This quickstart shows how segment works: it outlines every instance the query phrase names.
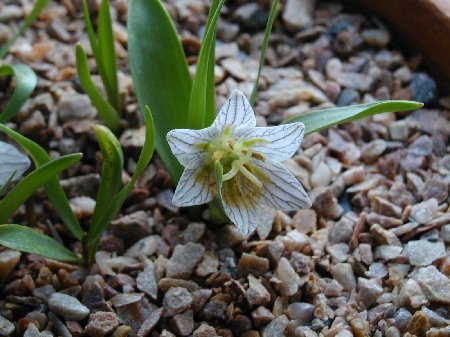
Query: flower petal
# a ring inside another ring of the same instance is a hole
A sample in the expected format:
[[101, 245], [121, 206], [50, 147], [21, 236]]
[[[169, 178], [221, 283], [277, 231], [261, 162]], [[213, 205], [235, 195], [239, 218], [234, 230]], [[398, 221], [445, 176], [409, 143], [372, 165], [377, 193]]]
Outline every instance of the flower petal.
[[199, 167], [194, 169], [188, 168], [185, 169], [179, 181], [172, 201], [175, 206], [183, 207], [203, 204], [212, 200], [216, 193], [216, 187], [214, 171], [212, 170], [207, 170], [203, 167]]
[[292, 157], [298, 149], [303, 138], [305, 127], [303, 123], [298, 122], [289, 124], [270, 127], [258, 127], [236, 130], [235, 135], [237, 137], [242, 141], [250, 141], [255, 140], [255, 143], [250, 146], [253, 151], [258, 152], [269, 159], [272, 162], [280, 162]]
[[253, 159], [252, 164], [264, 175], [269, 179], [263, 183], [262, 196], [265, 204], [279, 210], [289, 211], [292, 210], [297, 210], [301, 208], [309, 208], [312, 204], [311, 200], [302, 186], [295, 176], [286, 168], [280, 163], [264, 162]]
[[218, 114], [212, 125], [212, 127], [222, 130], [225, 126], [230, 125], [232, 126], [232, 130], [243, 127], [252, 127], [256, 126], [256, 121], [254, 113], [252, 108], [249, 102], [245, 96], [242, 92], [238, 90], [234, 90], [231, 94]]
[[195, 145], [200, 144], [205, 144], [210, 143], [211, 139], [215, 137], [216, 130], [211, 128], [200, 129], [202, 130], [179, 129], [171, 130], [166, 137], [172, 152], [180, 163], [187, 168], [193, 168], [198, 166], [203, 163], [203, 161], [205, 154], [205, 150], [198, 146]]
[[239, 231], [240, 232], [245, 235], [251, 234], [256, 228], [260, 222], [262, 206], [260, 196], [261, 196], [260, 189], [239, 173], [234, 178], [223, 183], [222, 196], [222, 201], [225, 213], [236, 226]]

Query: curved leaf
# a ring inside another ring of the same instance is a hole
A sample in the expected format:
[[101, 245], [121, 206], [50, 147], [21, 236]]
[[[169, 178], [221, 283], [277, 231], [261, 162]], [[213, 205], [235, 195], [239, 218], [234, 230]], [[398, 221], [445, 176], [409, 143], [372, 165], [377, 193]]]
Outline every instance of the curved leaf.
[[0, 58], [3, 58], [8, 52], [10, 48], [21, 34], [36, 20], [38, 16], [47, 4], [49, 0], [37, 0], [30, 14], [26, 17], [18, 31], [0, 48]]
[[131, 72], [140, 109], [144, 114], [146, 105], [150, 107], [154, 118], [156, 133], [156, 148], [169, 173], [174, 180], [178, 181], [183, 169], [170, 150], [166, 137], [167, 133], [173, 129], [186, 127], [191, 89], [191, 81], [184, 53], [173, 23], [160, 0], [131, 0], [128, 12], [128, 26], [129, 36], [128, 47]]
[[[71, 209], [66, 195], [59, 181], [58, 177], [54, 176], [48, 183], [43, 186], [53, 206], [67, 227], [77, 239], [81, 240], [85, 234]], [[49, 162], [50, 158], [46, 151], [41, 147], [39, 145], [2, 124], [0, 124], [0, 130], [4, 132], [18, 143], [32, 158], [37, 168]]]
[[200, 129], [211, 125], [215, 117], [214, 98], [211, 103], [211, 94], [213, 98], [215, 90], [214, 83], [214, 76], [210, 76], [214, 74], [215, 55], [214, 50], [215, 46], [216, 30], [217, 21], [221, 10], [225, 0], [220, 0], [211, 18], [207, 29], [205, 35], [197, 62], [197, 66], [195, 78], [193, 82], [189, 105], [189, 110], [187, 124], [183, 127], [194, 129]]
[[89, 68], [87, 57], [85, 52], [80, 43], [76, 47], [76, 63], [78, 76], [80, 80], [81, 85], [87, 94], [90, 98], [93, 104], [96, 108], [99, 115], [102, 118], [106, 125], [114, 131], [118, 129], [120, 122], [120, 118], [119, 114], [109, 102], [105, 100], [105, 99], [97, 88], [92, 80]]
[[3, 225], [0, 225], [0, 244], [11, 249], [38, 255], [55, 260], [78, 263], [82, 260], [72, 252], [53, 239], [32, 229], [31, 228], [15, 224], [7, 224]]
[[15, 87], [11, 98], [4, 110], [0, 115], [0, 123], [4, 123], [9, 121], [15, 116], [26, 101], [31, 95], [35, 88], [37, 84], [37, 77], [33, 70], [29, 67], [23, 64], [16, 64], [12, 65], [4, 65], [0, 66], [0, 76], [6, 76], [4, 75], [14, 76], [15, 80]]
[[423, 103], [411, 101], [393, 100], [388, 101], [382, 101], [344, 107], [334, 108], [312, 111], [286, 120], [282, 123], [302, 122], [305, 126], [305, 135], [307, 135], [335, 125], [364, 118], [381, 113], [405, 111], [418, 109], [422, 107]]
[[146, 131], [146, 138], [137, 163], [135, 170], [131, 179], [112, 200], [107, 211], [102, 213], [101, 219], [98, 220], [98, 225], [91, 227], [87, 236], [88, 260], [90, 265], [93, 261], [94, 257], [101, 235], [106, 228], [119, 211], [132, 189], [138, 178], [142, 174], [152, 158], [155, 147], [155, 130], [152, 115], [150, 110], [147, 106], [145, 111]]
[[60, 157], [53, 160], [41, 166], [29, 174], [14, 187], [0, 202], [0, 223], [3, 223], [12, 216], [17, 209], [40, 187], [45, 184], [60, 172], [71, 166], [82, 158], [82, 153], [77, 154], [73, 154]]

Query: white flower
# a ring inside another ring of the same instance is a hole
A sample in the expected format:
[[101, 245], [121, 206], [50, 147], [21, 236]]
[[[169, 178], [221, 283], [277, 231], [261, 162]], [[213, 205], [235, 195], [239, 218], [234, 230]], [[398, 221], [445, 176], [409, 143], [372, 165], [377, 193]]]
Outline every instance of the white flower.
[[222, 202], [225, 213], [243, 234], [249, 234], [258, 226], [263, 205], [287, 211], [311, 206], [311, 201], [299, 181], [280, 163], [295, 154], [303, 138], [304, 126], [301, 122], [271, 127], [256, 127], [255, 115], [248, 101], [242, 92], [234, 90], [210, 127], [200, 130], [178, 129], [168, 132], [167, 139], [172, 151], [178, 160], [185, 168], [174, 194], [173, 203], [181, 207], [203, 204], [211, 201], [217, 194], [217, 184], [215, 172], [215, 162], [219, 162], [223, 168]]

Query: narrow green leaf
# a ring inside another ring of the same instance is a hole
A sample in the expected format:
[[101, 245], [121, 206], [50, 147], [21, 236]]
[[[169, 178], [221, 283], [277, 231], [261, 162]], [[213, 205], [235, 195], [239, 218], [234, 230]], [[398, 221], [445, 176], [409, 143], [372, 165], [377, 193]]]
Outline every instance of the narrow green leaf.
[[305, 135], [307, 135], [335, 125], [360, 119], [375, 115], [380, 113], [406, 111], [419, 109], [424, 105], [422, 103], [411, 101], [392, 100], [390, 101], [382, 101], [344, 107], [326, 109], [313, 111], [291, 118], [282, 123], [302, 122], [305, 126]]
[[35, 21], [41, 12], [47, 4], [49, 0], [37, 0], [30, 14], [26, 17], [18, 31], [0, 48], [0, 58], [4, 58], [4, 57], [8, 52], [10, 48], [21, 34]]
[[[85, 234], [71, 209], [67, 198], [56, 174], [44, 187], [45, 190], [53, 206], [67, 227], [77, 239], [82, 240]], [[0, 123], [0, 130], [6, 133], [20, 145], [32, 158], [37, 168], [48, 163], [50, 161], [50, 157], [44, 149], [34, 142]]]
[[170, 175], [174, 181], [178, 181], [183, 169], [170, 150], [166, 137], [167, 133], [173, 129], [186, 127], [191, 89], [192, 85], [185, 56], [173, 23], [160, 0], [131, 0], [128, 12], [128, 26], [129, 36], [128, 47], [131, 72], [140, 109], [144, 113], [146, 105], [150, 107], [154, 118], [156, 132], [156, 148]]
[[[97, 40], [90, 16], [88, 2], [87, 4], [87, 0], [83, 0], [82, 2], [84, 19], [85, 19], [86, 28], [91, 46], [95, 59], [100, 59], [99, 43]], [[102, 64], [97, 64], [97, 67], [100, 74], [102, 74], [103, 73]]]
[[188, 124], [184, 127], [195, 129], [200, 129], [210, 125], [214, 119], [215, 115], [214, 107], [210, 106], [209, 97], [211, 94], [211, 90], [214, 95], [214, 80], [212, 79], [213, 83], [209, 82], [211, 71], [213, 72], [215, 63], [214, 54], [212, 50], [215, 46], [216, 26], [221, 10], [225, 0], [220, 0], [214, 13], [210, 21], [209, 29], [205, 33], [201, 49], [198, 57], [197, 64], [196, 73], [192, 88], [189, 107]]
[[81, 259], [71, 251], [66, 248], [53, 239], [32, 229], [31, 228], [15, 224], [6, 224], [4, 225], [0, 225], [0, 244], [11, 249], [34, 254], [56, 260], [76, 263], [80, 263]]
[[95, 228], [100, 225], [98, 221], [101, 217], [108, 209], [110, 204], [111, 198], [115, 196], [120, 189], [122, 184], [122, 173], [124, 161], [121, 147], [119, 142], [112, 132], [107, 127], [99, 125], [94, 125], [94, 130], [97, 136], [99, 144], [103, 157], [103, 163], [102, 168], [101, 181], [96, 199], [96, 204], [93, 216], [91, 221], [90, 230], [95, 231]]
[[12, 65], [4, 65], [0, 66], [0, 76], [14, 76], [15, 80], [15, 87], [13, 94], [4, 111], [0, 115], [0, 123], [5, 123], [12, 119], [17, 113], [26, 101], [31, 95], [35, 88], [37, 84], [37, 77], [33, 70], [27, 66], [23, 64], [16, 64]]
[[108, 98], [108, 100], [118, 113], [121, 114], [121, 102], [118, 87], [117, 71], [115, 43], [110, 15], [110, 9], [109, 0], [102, 0], [99, 13], [98, 22], [98, 35], [99, 59], [96, 58], [97, 64], [100, 63], [102, 64], [103, 73], [101, 73], [102, 78]]
[[39, 167], [34, 171], [29, 174], [14, 187], [0, 202], [0, 223], [3, 223], [12, 216], [15, 211], [40, 187], [44, 185], [62, 171], [71, 166], [82, 158], [82, 153], [77, 154], [73, 154], [60, 157], [53, 160]]
[[267, 49], [269, 42], [273, 24], [276, 17], [278, 7], [279, 3], [279, 0], [274, 0], [271, 7], [267, 24], [265, 30], [263, 41], [261, 48], [261, 52], [257, 76], [252, 92], [250, 99], [250, 102], [252, 106], [255, 104], [257, 93], [258, 93], [259, 81], [262, 69], [264, 65], [266, 54]]
[[146, 131], [146, 138], [137, 163], [135, 170], [131, 179], [112, 200], [107, 211], [102, 214], [101, 219], [99, 219], [95, 228], [92, 225], [87, 237], [88, 259], [89, 263], [92, 263], [101, 235], [114, 217], [119, 211], [132, 189], [138, 178], [142, 174], [152, 158], [155, 147], [155, 128], [153, 122], [152, 114], [149, 107], [146, 107], [145, 111]]
[[87, 57], [85, 52], [81, 44], [77, 44], [76, 49], [76, 60], [77, 72], [82, 86], [85, 91], [90, 98], [93, 104], [96, 108], [99, 115], [103, 120], [108, 127], [114, 131], [118, 129], [120, 122], [120, 117], [118, 113], [111, 104], [109, 104], [107, 100], [104, 99], [100, 92], [97, 88], [92, 80], [89, 68]]

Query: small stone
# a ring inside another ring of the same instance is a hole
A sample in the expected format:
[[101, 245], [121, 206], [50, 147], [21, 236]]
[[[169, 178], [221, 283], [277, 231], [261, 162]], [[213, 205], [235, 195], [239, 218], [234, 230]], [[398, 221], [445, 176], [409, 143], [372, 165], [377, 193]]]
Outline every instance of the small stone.
[[166, 292], [170, 289], [176, 287], [181, 287], [187, 289], [189, 292], [193, 292], [199, 290], [199, 285], [193, 281], [180, 279], [166, 278], [161, 278], [158, 283], [158, 287], [162, 292]]
[[431, 264], [436, 260], [441, 257], [445, 256], [446, 252], [445, 246], [443, 242], [431, 242], [427, 240], [423, 239], [424, 240], [410, 241], [408, 242], [405, 249], [405, 254], [409, 257], [410, 265], [423, 266], [427, 266]]
[[434, 198], [439, 202], [437, 203], [442, 203], [446, 201], [447, 200], [449, 195], [448, 190], [448, 182], [444, 181], [444, 179], [441, 179], [437, 177], [433, 177], [427, 181], [425, 185], [425, 189], [422, 194], [424, 200], [428, 200], [429, 199]]
[[344, 88], [340, 93], [336, 101], [336, 105], [340, 107], [346, 106], [350, 105], [359, 99], [359, 95], [358, 91], [348, 88]]
[[369, 269], [365, 274], [366, 276], [370, 278], [376, 278], [381, 279], [385, 278], [388, 274], [388, 269], [385, 265], [384, 263], [374, 262], [376, 263], [372, 263], [369, 267]]
[[60, 40], [62, 42], [66, 42], [67, 44], [71, 38], [71, 37], [70, 33], [66, 30], [65, 25], [63, 25], [61, 21], [57, 19], [52, 19], [48, 25], [47, 29], [50, 37]]
[[429, 221], [435, 216], [437, 215], [438, 209], [438, 203], [436, 199], [435, 198], [431, 198], [420, 203], [412, 206], [411, 211], [411, 218], [415, 221], [420, 224], [425, 224]]
[[81, 196], [82, 197], [77, 197], [70, 199], [69, 203], [72, 211], [78, 219], [82, 219], [89, 218], [93, 215], [95, 208], [96, 204], [95, 200], [89, 197]]
[[372, 208], [374, 212], [387, 216], [395, 217], [396, 218], [400, 218], [402, 213], [402, 208], [387, 200], [379, 196], [375, 196], [372, 201]]
[[85, 333], [90, 336], [95, 337], [102, 337], [110, 333], [118, 327], [120, 322], [115, 312], [108, 312], [98, 311], [90, 315], [88, 324], [85, 328]]
[[394, 314], [393, 319], [393, 325], [397, 327], [400, 331], [404, 331], [406, 328], [409, 322], [412, 317], [412, 314], [405, 308], [401, 308]]
[[407, 83], [412, 80], [412, 75], [411, 71], [409, 67], [405, 65], [395, 70], [393, 74], [394, 78], [399, 80], [403, 83]]
[[430, 328], [426, 333], [426, 337], [446, 337], [450, 336], [450, 326], [446, 326], [448, 327], [438, 328]]
[[403, 251], [403, 247], [401, 246], [385, 245], [380, 245], [375, 248], [375, 258], [377, 259], [381, 259], [387, 261], [395, 260], [403, 257], [402, 253]]
[[111, 311], [110, 305], [106, 301], [104, 297], [103, 287], [104, 283], [102, 276], [98, 275], [91, 275], [87, 276], [82, 286], [82, 301], [83, 305], [87, 306], [91, 311]]
[[283, 314], [275, 319], [266, 326], [262, 333], [262, 337], [284, 337], [284, 332], [289, 322], [289, 319]]
[[46, 123], [43, 114], [38, 110], [33, 112], [31, 116], [23, 122], [21, 123], [20, 128], [20, 132], [24, 134], [31, 134], [34, 132], [41, 130], [46, 127]]
[[199, 312], [204, 306], [211, 296], [212, 292], [210, 289], [200, 289], [192, 292], [193, 300], [192, 304], [191, 306], [194, 311], [195, 312]]
[[259, 276], [263, 274], [269, 270], [269, 260], [252, 254], [243, 253], [239, 261], [237, 268], [238, 276], [243, 277], [250, 275], [248, 274], [252, 274], [255, 276]]
[[218, 271], [219, 261], [216, 255], [210, 252], [206, 252], [203, 258], [203, 259], [198, 266], [196, 272], [196, 274], [203, 277], [214, 273]]
[[286, 258], [282, 257], [279, 262], [276, 271], [278, 277], [282, 283], [281, 286], [281, 293], [285, 296], [291, 296], [297, 293], [300, 282], [300, 278], [298, 274], [294, 270], [290, 262]]
[[316, 212], [312, 209], [304, 209], [297, 211], [297, 212], [294, 217], [293, 216], [292, 222], [296, 229], [300, 232], [306, 234], [316, 231], [317, 227], [317, 216]]
[[401, 336], [399, 330], [394, 326], [389, 327], [386, 331], [386, 337], [399, 337]]
[[367, 216], [366, 220], [368, 224], [372, 225], [374, 224], [378, 224], [382, 226], [382, 227], [386, 229], [400, 226], [404, 223], [401, 219], [397, 219], [392, 217], [385, 216], [375, 213], [369, 213]]
[[275, 318], [274, 315], [266, 308], [261, 306], [257, 308], [251, 313], [251, 315], [252, 319], [255, 326], [256, 327], [258, 328], [266, 325], [270, 322]]
[[406, 328], [407, 331], [413, 335], [415, 335], [419, 337], [425, 337], [426, 332], [430, 329], [431, 326], [426, 315], [421, 311], [416, 311], [409, 322]]
[[191, 293], [184, 288], [179, 287], [175, 287], [167, 291], [164, 297], [163, 303], [164, 311], [164, 315], [165, 317], [169, 316], [173, 316], [186, 310], [189, 309], [193, 301], [193, 297], [192, 297]]
[[374, 162], [383, 154], [387, 147], [386, 141], [385, 141], [381, 139], [378, 139], [374, 140], [369, 143], [363, 145], [361, 153], [361, 157], [365, 162], [369, 164]]
[[329, 219], [337, 219], [342, 213], [343, 209], [339, 204], [337, 199], [334, 195], [331, 189], [327, 187], [319, 187], [314, 189], [311, 194], [311, 198], [313, 203], [313, 207], [316, 211], [319, 214], [323, 217]]
[[442, 227], [440, 233], [440, 237], [446, 242], [450, 242], [450, 224], [448, 224], [443, 226]]
[[144, 337], [148, 336], [157, 323], [158, 323], [161, 318], [163, 310], [164, 309], [160, 308], [155, 310], [151, 312], [151, 314], [142, 324], [137, 334], [137, 337]]
[[167, 263], [166, 268], [166, 277], [188, 279], [192, 273], [194, 269], [202, 259], [204, 255], [205, 249], [202, 245], [189, 242], [184, 245], [177, 245], [175, 248], [172, 256]]
[[171, 322], [173, 325], [175, 331], [178, 335], [182, 336], [186, 336], [192, 333], [192, 332], [194, 328], [193, 310], [189, 310], [182, 314], [179, 314], [172, 318]]
[[54, 313], [63, 317], [67, 320], [79, 321], [85, 318], [91, 312], [88, 308], [79, 302], [79, 300], [74, 297], [60, 293], [55, 293], [50, 296], [49, 302], [48, 302], [50, 310], [54, 312]]
[[139, 273], [136, 279], [136, 282], [137, 288], [147, 294], [155, 300], [157, 300], [158, 294], [158, 286], [154, 265], [151, 265], [146, 267], [144, 271]]
[[396, 140], [403, 141], [407, 139], [409, 135], [410, 129], [409, 123], [404, 120], [400, 120], [398, 121], [393, 122], [388, 126], [389, 130], [390, 136], [392, 140]]
[[348, 258], [349, 257], [348, 253], [350, 249], [348, 245], [344, 243], [336, 243], [338, 244], [329, 245], [325, 248], [335, 262], [345, 262]]
[[297, 32], [302, 29], [310, 27], [313, 23], [313, 13], [315, 5], [315, 0], [287, 0], [282, 16], [285, 26], [289, 31], [293, 32]]
[[408, 148], [408, 155], [412, 156], [413, 157], [419, 157], [428, 156], [432, 154], [433, 149], [433, 145], [432, 141], [430, 137], [425, 135], [423, 135], [414, 140], [414, 141]]
[[369, 322], [363, 319], [359, 318], [354, 318], [349, 322], [353, 332], [355, 335], [355, 337], [364, 337], [369, 336], [371, 335]]
[[23, 337], [53, 337], [54, 335], [50, 332], [46, 330], [39, 332], [39, 330], [34, 323], [30, 323], [29, 322], [28, 327], [23, 335]]
[[0, 283], [1, 283], [5, 282], [11, 272], [16, 266], [19, 262], [20, 261], [21, 253], [17, 251], [9, 250], [0, 253]]
[[13, 332], [15, 329], [15, 327], [13, 323], [12, 323], [7, 319], [1, 316], [0, 317], [0, 336], [10, 336]]
[[228, 58], [230, 59], [225, 59], [221, 61], [221, 64], [224, 69], [235, 78], [242, 81], [246, 80], [248, 76], [247, 74], [247, 70], [246, 69], [239, 59], [233, 58]]
[[446, 276], [438, 271], [438, 270], [435, 266], [431, 265], [432, 266], [424, 267], [420, 268], [417, 275], [417, 281], [430, 302], [438, 302], [443, 303], [450, 304], [450, 279]]
[[140, 148], [144, 145], [145, 139], [145, 134], [146, 130], [144, 125], [143, 127], [142, 127], [138, 129], [126, 129], [122, 134], [119, 140], [123, 148]]
[[155, 254], [161, 255], [165, 257], [169, 255], [170, 248], [164, 240], [158, 235], [152, 235], [141, 239], [132, 246], [125, 252], [124, 256], [138, 258], [142, 256], [149, 257]]
[[379, 29], [366, 29], [361, 32], [361, 35], [365, 42], [370, 46], [381, 48], [385, 47], [390, 41], [390, 35], [388, 31]]
[[304, 325], [312, 320], [315, 307], [313, 304], [302, 302], [296, 302], [288, 305], [286, 312], [288, 316], [291, 320], [297, 320], [299, 325]]
[[192, 242], [196, 243], [200, 241], [204, 234], [206, 229], [206, 225], [203, 223], [190, 223], [180, 234], [184, 242]]
[[86, 95], [77, 94], [75, 95], [68, 95], [62, 96], [59, 102], [57, 107], [60, 118], [62, 122], [66, 122], [79, 119], [92, 119], [96, 117], [96, 112], [90, 101], [89, 97]]
[[413, 100], [421, 102], [427, 105], [432, 102], [437, 98], [437, 87], [435, 82], [430, 76], [425, 73], [415, 73], [412, 78], [410, 85], [411, 93]]
[[114, 235], [123, 239], [126, 245], [130, 245], [134, 243], [144, 237], [148, 236], [151, 232], [151, 222], [149, 217], [146, 212], [142, 211], [138, 211], [119, 218], [111, 222], [109, 229], [111, 230]]
[[445, 318], [441, 315], [439, 314], [435, 311], [429, 309], [425, 306], [421, 308], [421, 311], [426, 314], [429, 321], [432, 326], [434, 326], [438, 327], [438, 326], [442, 327], [446, 326], [450, 324], [450, 320]]
[[379, 282], [375, 279], [364, 279], [366, 278], [358, 278], [359, 298], [360, 302], [364, 304], [367, 307], [369, 307], [376, 302], [377, 298], [383, 293], [383, 289]]
[[401, 242], [400, 241], [395, 234], [383, 228], [379, 225], [375, 224], [370, 227], [370, 231], [373, 236], [377, 242], [378, 242], [382, 245], [389, 245], [402, 246]]
[[313, 172], [310, 178], [311, 185], [314, 189], [314, 187], [323, 186], [327, 186], [330, 184], [331, 180], [331, 172], [329, 167], [324, 162], [320, 162], [318, 166], [314, 168]]
[[334, 279], [336, 279], [344, 288], [344, 290], [349, 291], [353, 290], [356, 286], [356, 280], [354, 276], [353, 271], [351, 264], [347, 263], [339, 263], [331, 267], [330, 271]]
[[258, 279], [251, 275], [248, 276], [249, 286], [246, 295], [247, 302], [249, 303], [250, 307], [257, 306], [263, 306], [267, 305], [270, 301], [270, 294], [267, 290], [261, 283]]
[[416, 309], [421, 307], [423, 305], [428, 305], [429, 303], [420, 286], [414, 279], [407, 279], [403, 284], [401, 288], [400, 286], [400, 291], [397, 298], [399, 305], [404, 306], [409, 306]]
[[193, 333], [193, 337], [216, 337], [217, 335], [217, 334], [214, 328], [211, 326], [205, 323], [202, 323]]

